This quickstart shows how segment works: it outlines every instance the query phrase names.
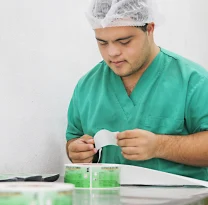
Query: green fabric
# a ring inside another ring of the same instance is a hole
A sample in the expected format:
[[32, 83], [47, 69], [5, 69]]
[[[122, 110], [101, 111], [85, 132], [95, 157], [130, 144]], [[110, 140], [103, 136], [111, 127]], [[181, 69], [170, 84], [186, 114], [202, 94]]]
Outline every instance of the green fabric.
[[[130, 96], [127, 95], [125, 88], [120, 77], [114, 74], [104, 61], [101, 62], [83, 77], [81, 78], [76, 87], [68, 111], [68, 125], [66, 135], [67, 140], [87, 134], [94, 136], [96, 132], [102, 129], [106, 129], [112, 131], [123, 131], [137, 128], [147, 130], [157, 134], [178, 135], [186, 135], [202, 131], [208, 130], [208, 72], [200, 66], [182, 57], [161, 48], [161, 51], [154, 60], [142, 76]], [[109, 163], [126, 164], [144, 167], [167, 172], [186, 176], [204, 180], [208, 180], [208, 168], [189, 166], [161, 159], [153, 159], [145, 161], [131, 161], [122, 157], [120, 148], [115, 146], [108, 146], [103, 148], [102, 157], [102, 163]]]

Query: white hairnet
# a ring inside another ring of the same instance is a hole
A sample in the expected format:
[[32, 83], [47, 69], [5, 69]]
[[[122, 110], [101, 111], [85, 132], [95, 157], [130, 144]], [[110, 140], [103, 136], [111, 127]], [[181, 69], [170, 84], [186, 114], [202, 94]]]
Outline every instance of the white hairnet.
[[154, 3], [155, 0], [91, 0], [91, 3], [88, 11], [86, 14], [87, 18], [91, 25], [93, 29], [109, 27], [120, 26], [143, 26], [147, 23], [153, 22], [156, 23], [156, 6]]

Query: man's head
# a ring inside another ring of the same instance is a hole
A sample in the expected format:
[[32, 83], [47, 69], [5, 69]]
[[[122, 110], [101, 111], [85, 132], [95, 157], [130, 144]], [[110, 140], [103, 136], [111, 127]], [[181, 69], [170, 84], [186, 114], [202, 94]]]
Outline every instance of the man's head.
[[109, 27], [122, 26], [142, 26], [146, 24], [147, 23], [155, 22], [155, 12], [156, 10], [154, 2], [156, 0], [91, 0], [91, 3], [88, 11], [86, 14], [89, 21], [93, 29]]
[[100, 51], [102, 56], [105, 61], [114, 72], [118, 75], [122, 77], [127, 77], [133, 75], [141, 70], [145, 70], [146, 67], [150, 61], [151, 61], [155, 51], [155, 46], [153, 38], [153, 34], [155, 25], [153, 22], [152, 9], [152, 0], [93, 0], [90, 8], [91, 16], [89, 11], [87, 16], [95, 32], [96, 37]]
[[[110, 68], [118, 75], [122, 77], [127, 77], [140, 71], [145, 69], [151, 59], [154, 48], [153, 35], [154, 28], [154, 24], [152, 22], [142, 29], [137, 27], [128, 26], [130, 27], [112, 27], [97, 29], [95, 29], [95, 34], [100, 52], [103, 58]], [[147, 32], [142, 30], [146, 28]]]

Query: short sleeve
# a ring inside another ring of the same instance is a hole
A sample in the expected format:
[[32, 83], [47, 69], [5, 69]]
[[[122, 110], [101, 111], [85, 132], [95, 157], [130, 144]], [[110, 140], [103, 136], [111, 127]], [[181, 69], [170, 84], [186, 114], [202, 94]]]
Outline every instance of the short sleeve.
[[208, 78], [204, 77], [201, 77], [189, 90], [187, 94], [187, 101], [185, 115], [186, 125], [189, 132], [191, 134], [203, 131], [207, 131], [208, 129]]
[[68, 141], [75, 138], [81, 137], [83, 134], [83, 133], [80, 116], [79, 111], [79, 106], [78, 89], [78, 84], [75, 89], [71, 100], [69, 105], [68, 112], [68, 118], [67, 116], [68, 121], [66, 133], [66, 137], [67, 141]]

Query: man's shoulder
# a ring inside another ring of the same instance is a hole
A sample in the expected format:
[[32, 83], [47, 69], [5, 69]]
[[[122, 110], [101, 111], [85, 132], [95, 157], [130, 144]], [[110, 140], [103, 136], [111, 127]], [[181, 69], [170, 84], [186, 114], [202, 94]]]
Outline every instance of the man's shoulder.
[[204, 67], [197, 63], [183, 56], [168, 50], [162, 48], [161, 51], [162, 52], [163, 52], [166, 57], [171, 58], [172, 58], [172, 63], [173, 61], [181, 71], [182, 72], [188, 73], [191, 74], [196, 73], [200, 76], [204, 76], [204, 77], [208, 78], [208, 70], [204, 68]]
[[78, 82], [78, 86], [82, 88], [88, 86], [86, 87], [96, 86], [96, 84], [100, 83], [105, 75], [106, 78], [109, 74], [109, 70], [110, 70], [108, 66], [105, 62], [106, 61], [101, 61], [83, 76], [82, 76]]

